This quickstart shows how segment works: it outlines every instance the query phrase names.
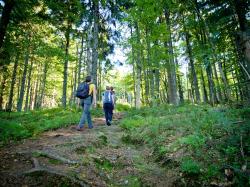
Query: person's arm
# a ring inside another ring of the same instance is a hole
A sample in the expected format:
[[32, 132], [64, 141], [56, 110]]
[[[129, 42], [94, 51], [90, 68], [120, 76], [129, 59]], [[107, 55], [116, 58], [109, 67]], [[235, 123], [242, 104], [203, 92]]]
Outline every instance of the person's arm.
[[93, 89], [93, 102], [92, 103], [95, 108], [96, 106], [96, 88], [94, 84]]

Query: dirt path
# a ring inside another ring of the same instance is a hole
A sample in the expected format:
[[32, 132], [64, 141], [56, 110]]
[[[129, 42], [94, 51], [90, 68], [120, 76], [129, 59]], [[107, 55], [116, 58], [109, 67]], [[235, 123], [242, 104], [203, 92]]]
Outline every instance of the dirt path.
[[149, 159], [151, 152], [144, 147], [135, 147], [131, 145], [124, 144], [121, 139], [125, 132], [119, 126], [119, 121], [123, 115], [115, 113], [113, 126], [106, 126], [103, 118], [94, 118], [94, 129], [89, 129], [85, 127], [84, 131], [76, 131], [74, 126], [69, 127], [47, 132], [35, 139], [27, 139], [16, 145], [12, 145], [4, 148], [0, 151], [0, 186], [92, 186], [174, 186], [174, 181], [176, 177], [173, 171], [164, 170]]

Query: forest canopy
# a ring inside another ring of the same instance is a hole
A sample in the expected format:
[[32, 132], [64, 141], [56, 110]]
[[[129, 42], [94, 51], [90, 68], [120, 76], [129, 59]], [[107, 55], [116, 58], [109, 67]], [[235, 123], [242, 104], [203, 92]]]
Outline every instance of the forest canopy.
[[[250, 94], [250, 5], [248, 0], [190, 0], [186, 1], [180, 0], [115, 0], [67, 0], [63, 1], [39, 0], [0, 0], [0, 7], [0, 87], [0, 109], [18, 111], [72, 105], [78, 102], [74, 95], [77, 85], [84, 80], [85, 75], [91, 75], [97, 87], [99, 101], [102, 90], [106, 84], [115, 84], [120, 100], [138, 108], [145, 106], [163, 103], [178, 105], [184, 102], [199, 103], [208, 103], [212, 105], [230, 103], [249, 104]], [[131, 65], [131, 72], [123, 75], [121, 71], [115, 72], [109, 71], [122, 64], [111, 59], [109, 54], [114, 54], [119, 46], [122, 50], [126, 59], [123, 63]]]

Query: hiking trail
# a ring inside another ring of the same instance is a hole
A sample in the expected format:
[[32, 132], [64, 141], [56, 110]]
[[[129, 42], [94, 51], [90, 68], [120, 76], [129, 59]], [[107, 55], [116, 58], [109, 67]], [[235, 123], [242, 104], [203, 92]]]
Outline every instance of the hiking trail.
[[93, 118], [94, 129], [88, 129], [86, 124], [83, 131], [76, 131], [75, 125], [46, 132], [35, 138], [26, 139], [14, 144], [1, 148], [0, 155], [0, 186], [93, 186], [173, 186], [178, 177], [174, 169], [168, 170], [157, 165], [150, 157], [152, 153], [145, 146], [137, 147], [133, 145], [127, 144], [122, 141], [123, 135], [127, 133], [119, 126], [119, 122], [124, 115], [120, 113], [114, 113], [114, 123], [110, 126], [106, 126], [104, 118]]

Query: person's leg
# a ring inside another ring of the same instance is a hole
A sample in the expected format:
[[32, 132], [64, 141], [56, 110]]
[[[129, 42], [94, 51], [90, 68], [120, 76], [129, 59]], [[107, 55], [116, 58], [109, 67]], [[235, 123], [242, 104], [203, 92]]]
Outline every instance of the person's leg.
[[78, 129], [84, 128], [83, 127], [85, 123], [86, 115], [84, 110], [84, 106], [86, 105], [82, 105], [82, 114], [78, 127]]
[[108, 126], [108, 115], [107, 104], [105, 104], [107, 103], [103, 104], [103, 109], [106, 123]]
[[112, 103], [111, 114], [111, 122], [113, 120], [113, 116], [114, 106]]
[[91, 105], [92, 104], [85, 104], [84, 109], [84, 111], [86, 115], [88, 123], [88, 127], [91, 128], [93, 128], [91, 117], [90, 109]]
[[109, 123], [111, 124], [112, 118], [112, 104], [108, 104], [107, 108], [108, 118]]

